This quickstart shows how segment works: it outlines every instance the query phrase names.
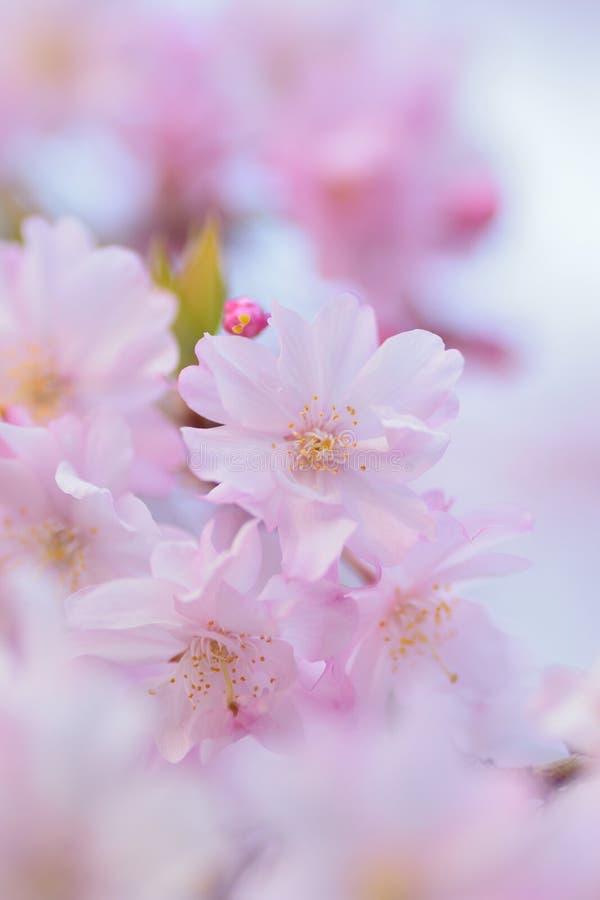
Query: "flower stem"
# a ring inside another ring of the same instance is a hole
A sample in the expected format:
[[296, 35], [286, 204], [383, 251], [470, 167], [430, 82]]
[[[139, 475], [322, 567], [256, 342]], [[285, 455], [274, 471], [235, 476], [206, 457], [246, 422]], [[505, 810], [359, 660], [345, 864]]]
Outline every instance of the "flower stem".
[[371, 567], [355, 556], [348, 548], [344, 548], [342, 555], [342, 559], [354, 572], [365, 585], [370, 584], [374, 584], [377, 580], [377, 576]]

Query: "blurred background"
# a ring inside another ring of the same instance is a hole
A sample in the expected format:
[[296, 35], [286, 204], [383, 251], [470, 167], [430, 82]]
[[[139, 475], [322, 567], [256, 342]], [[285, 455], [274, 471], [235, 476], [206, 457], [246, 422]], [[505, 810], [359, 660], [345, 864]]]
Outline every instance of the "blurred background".
[[468, 363], [460, 392], [462, 407], [450, 451], [422, 485], [444, 486], [461, 510], [500, 501], [526, 506], [536, 516], [536, 532], [519, 548], [534, 561], [530, 571], [486, 592], [496, 620], [527, 643], [541, 661], [587, 666], [599, 655], [600, 618], [596, 554], [600, 531], [600, 454], [598, 333], [600, 324], [600, 103], [599, 10], [596, 3], [430, 3], [245, 0], [175, 3], [97, 0], [2, 0], [0, 7], [0, 229], [4, 238], [16, 238], [24, 214], [74, 214], [85, 220], [103, 242], [127, 243], [146, 255], [158, 241], [174, 259], [211, 216], [218, 225], [227, 296], [248, 295], [266, 308], [275, 299], [311, 313], [337, 289], [351, 289], [376, 308], [382, 337], [405, 328], [428, 327], [465, 352]]

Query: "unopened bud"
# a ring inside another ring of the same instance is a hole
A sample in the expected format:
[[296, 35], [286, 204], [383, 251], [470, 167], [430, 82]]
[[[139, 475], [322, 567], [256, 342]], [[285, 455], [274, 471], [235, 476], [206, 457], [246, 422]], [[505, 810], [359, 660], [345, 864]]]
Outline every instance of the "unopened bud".
[[250, 338], [258, 335], [264, 330], [268, 323], [269, 316], [261, 307], [248, 297], [242, 296], [224, 302], [223, 328], [229, 333]]

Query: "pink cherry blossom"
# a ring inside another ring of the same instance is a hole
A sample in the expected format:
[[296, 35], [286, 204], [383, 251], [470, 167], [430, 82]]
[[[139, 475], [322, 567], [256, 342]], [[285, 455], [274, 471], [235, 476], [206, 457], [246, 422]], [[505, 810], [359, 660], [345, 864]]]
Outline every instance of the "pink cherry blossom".
[[466, 251], [495, 217], [499, 204], [496, 182], [460, 132], [454, 113], [455, 95], [458, 91], [457, 67], [443, 47], [430, 46], [417, 53], [387, 11], [388, 36], [381, 29], [356, 36], [345, 53], [318, 53], [298, 74], [289, 87], [265, 137], [265, 153], [269, 167], [279, 176], [284, 210], [313, 238], [323, 274], [359, 292], [374, 306], [383, 337], [425, 322], [422, 302], [429, 268], [442, 258]]
[[128, 90], [120, 92], [111, 124], [134, 157], [150, 188], [145, 221], [138, 223], [142, 236], [148, 236], [148, 225], [178, 241], [186, 241], [190, 226], [199, 226], [209, 214], [216, 212], [227, 218], [236, 204], [235, 194], [228, 189], [232, 159], [239, 143], [239, 130], [229, 81], [220, 70], [221, 49], [207, 21], [169, 9], [150, 11], [133, 7], [125, 11], [121, 50]]
[[177, 362], [177, 347], [168, 327], [175, 313], [175, 298], [155, 288], [137, 256], [121, 248], [96, 248], [85, 227], [68, 218], [51, 225], [39, 219], [29, 219], [23, 227], [25, 244], [0, 244], [0, 418], [16, 424], [43, 424], [68, 412], [82, 415], [91, 410], [114, 410], [127, 414], [137, 451], [134, 464], [134, 488], [149, 494], [160, 494], [171, 488], [174, 471], [184, 463], [184, 451], [176, 427], [153, 404], [168, 388], [167, 378]]
[[270, 838], [270, 865], [261, 867], [242, 884], [236, 898], [288, 898], [326, 897], [332, 900], [376, 900], [419, 897], [428, 900], [481, 900], [485, 897], [513, 898], [513, 893], [495, 894], [495, 884], [520, 862], [521, 843], [535, 808], [524, 779], [469, 763], [455, 751], [433, 714], [419, 706], [411, 708], [401, 727], [391, 734], [379, 733], [366, 736], [364, 731], [323, 729], [313, 734], [310, 744], [295, 755], [277, 758], [256, 753], [237, 756], [231, 772], [244, 809], [252, 810], [252, 822], [260, 821], [262, 833]]
[[533, 726], [527, 723], [524, 703], [527, 666], [514, 642], [493, 623], [484, 606], [469, 598], [469, 581], [521, 571], [529, 565], [523, 558], [495, 550], [494, 544], [531, 528], [531, 517], [512, 507], [484, 510], [458, 520], [447, 511], [440, 495], [427, 496], [436, 523], [436, 540], [419, 540], [396, 567], [382, 569], [380, 580], [354, 594], [361, 616], [358, 645], [350, 660], [349, 673], [359, 697], [359, 705], [370, 711], [389, 709], [391, 701], [400, 705], [415, 683], [427, 684], [430, 691], [446, 696], [450, 726], [461, 742], [480, 755], [526, 758], [529, 752], [542, 751], [543, 741], [535, 737]]
[[114, 100], [113, 92], [118, 88], [120, 72], [113, 52], [118, 20], [105, 4], [95, 1], [83, 4], [78, 0], [25, 0], [18, 4], [3, 4], [0, 13], [0, 105], [3, 115], [3, 127], [8, 129], [8, 138], [16, 139], [32, 130], [55, 129], [80, 117], [104, 114]]
[[150, 553], [159, 536], [158, 528], [144, 504], [130, 492], [128, 482], [133, 453], [126, 428], [118, 421], [105, 414], [85, 424], [70, 416], [53, 422], [46, 429], [0, 423], [0, 439], [7, 451], [0, 458], [0, 570], [32, 565], [53, 576], [66, 596], [84, 585], [100, 582], [110, 577], [148, 573]]
[[224, 307], [223, 328], [229, 333], [251, 338], [257, 336], [267, 327], [269, 316], [250, 297], [238, 297], [226, 301]]
[[180, 377], [180, 393], [192, 409], [223, 425], [220, 429], [183, 429], [192, 471], [200, 478], [221, 483], [208, 495], [214, 502], [234, 502], [263, 519], [269, 529], [278, 527], [286, 574], [303, 578], [319, 578], [339, 556], [346, 542], [388, 564], [396, 562], [422, 531], [433, 537], [433, 522], [425, 504], [406, 485], [440, 459], [449, 439], [442, 425], [456, 413], [456, 403], [452, 390], [463, 364], [459, 352], [445, 350], [442, 341], [433, 334], [417, 331], [396, 335], [378, 348], [372, 312], [349, 295], [327, 304], [311, 324], [280, 305], [273, 309], [270, 321], [280, 341], [278, 357], [266, 347], [230, 336], [206, 337], [197, 345], [198, 366], [185, 368]]
[[208, 885], [230, 884], [241, 857], [235, 841], [224, 833], [217, 797], [195, 777], [180, 771], [148, 767], [148, 747], [151, 740], [150, 719], [123, 682], [100, 671], [64, 668], [40, 659], [22, 675], [0, 678], [0, 895], [7, 900], [138, 900], [193, 900]]
[[212, 523], [207, 526], [198, 545], [194, 541], [160, 544], [153, 555], [153, 578], [114, 580], [94, 589], [78, 593], [69, 605], [69, 623], [80, 632], [78, 644], [86, 652], [147, 668], [153, 684], [151, 690], [161, 710], [156, 744], [169, 761], [179, 762], [191, 749], [209, 739], [221, 743], [241, 738], [248, 732], [271, 744], [288, 731], [297, 732], [299, 722], [290, 689], [297, 678], [293, 646], [279, 637], [276, 619], [256, 596], [256, 582], [262, 568], [261, 546], [256, 522], [243, 525], [229, 549], [219, 553], [214, 544]]
[[131, 252], [118, 248], [97, 248], [84, 226], [68, 218], [51, 225], [39, 219], [28, 219], [23, 226], [24, 244], [5, 244], [0, 247], [0, 407], [21, 410], [32, 423], [43, 424], [66, 413], [82, 413], [98, 408], [118, 410], [128, 414], [141, 412], [166, 391], [166, 379], [177, 363], [177, 348], [169, 327], [175, 313], [175, 299], [154, 287], [140, 260]]

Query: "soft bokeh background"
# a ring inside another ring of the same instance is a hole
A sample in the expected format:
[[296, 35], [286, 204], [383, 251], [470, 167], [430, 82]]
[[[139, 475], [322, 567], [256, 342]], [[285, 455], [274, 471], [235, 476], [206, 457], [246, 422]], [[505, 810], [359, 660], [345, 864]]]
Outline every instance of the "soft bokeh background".
[[600, 614], [596, 557], [600, 527], [600, 427], [598, 409], [600, 370], [597, 339], [600, 325], [600, 262], [597, 249], [600, 232], [600, 173], [597, 162], [600, 145], [600, 62], [597, 52], [599, 18], [596, 4], [487, 4], [484, 12], [462, 11], [481, 44], [470, 73], [465, 101], [466, 113], [485, 142], [504, 186], [504, 214], [493, 237], [481, 253], [462, 267], [451, 287], [476, 312], [481, 303], [516, 333], [521, 364], [503, 379], [469, 371], [462, 387], [462, 410], [448, 455], [435, 474], [453, 485], [462, 503], [502, 498], [526, 505], [535, 515], [536, 527], [528, 548], [533, 565], [530, 571], [490, 594], [497, 619], [528, 642], [543, 660], [588, 666], [599, 654]]
[[[525, 550], [534, 563], [526, 574], [485, 590], [497, 621], [525, 640], [542, 662], [558, 661], [586, 667], [597, 657], [600, 643], [600, 606], [598, 602], [597, 545], [600, 534], [600, 456], [598, 331], [600, 324], [600, 207], [600, 102], [599, 15], [595, 3], [390, 3], [401, 32], [420, 36], [426, 57], [442, 45], [460, 65], [455, 115], [498, 185], [501, 208], [492, 226], [469, 253], [436, 260], [428, 266], [423, 302], [432, 318], [453, 332], [464, 328], [494, 336], [511, 351], [509, 364], [486, 365], [475, 355], [470, 357], [461, 390], [462, 410], [448, 455], [427, 478], [427, 484], [446, 486], [461, 509], [499, 501], [515, 502], [532, 510], [538, 525]], [[4, 232], [10, 232], [24, 205], [53, 215], [72, 211], [90, 222], [105, 240], [129, 240], [134, 220], [152, 220], [148, 190], [151, 168], [115, 140], [99, 115], [47, 135], [25, 127], [1, 163], [11, 183], [25, 182], [27, 199], [5, 193]], [[229, 294], [249, 294], [267, 306], [275, 298], [312, 311], [336, 286], [319, 275], [316, 248], [304, 231], [274, 210], [267, 176], [246, 163], [230, 167], [216, 191], [234, 199], [238, 224], [227, 236], [225, 260]], [[230, 140], [226, 128], [217, 134], [218, 105], [229, 103], [230, 88], [245, 77], [241, 60], [228, 54], [239, 35], [230, 21], [215, 52], [224, 90], [207, 106], [216, 144]], [[178, 53], [149, 77], [155, 80], [146, 101], [173, 112], [173, 100], [182, 100], [182, 120], [186, 122], [185, 79], [178, 85]], [[253, 28], [257, 61], [270, 41], [263, 2], [248, 4], [239, 28]], [[161, 4], [173, 12], [176, 6], [198, 27], [228, 13], [226, 3]], [[45, 4], [2, 1], [1, 15], [33, 21]], [[64, 19], [63, 28], [80, 28], [83, 5], [80, 1]], [[376, 27], [379, 7], [361, 6], [366, 26]], [[295, 49], [312, 60], [309, 40], [296, 35]], [[244, 128], [251, 135], [257, 115], [250, 103]], [[154, 125], [137, 121], [143, 141]], [[10, 103], [2, 105], [4, 124], [15, 111]], [[100, 50], [99, 38], [92, 33], [89, 53]], [[154, 32], [158, 55], [167, 40]]]
[[[460, 390], [461, 412], [448, 453], [426, 480], [432, 485], [445, 484], [461, 509], [496, 501], [516, 502], [532, 510], [536, 520], [535, 533], [524, 543], [533, 568], [510, 582], [483, 587], [497, 621], [524, 640], [542, 663], [559, 662], [588, 667], [600, 651], [600, 592], [596, 551], [600, 537], [600, 363], [597, 344], [600, 327], [600, 62], [597, 51], [600, 17], [595, 4], [452, 4], [452, 10], [440, 3], [407, 10], [410, 19], [435, 32], [445, 32], [464, 42], [469, 58], [460, 101], [461, 114], [498, 174], [502, 192], [502, 212], [494, 228], [475, 253], [437, 273], [438, 301], [449, 300], [446, 315], [464, 322], [493, 322], [501, 334], [509, 336], [518, 356], [514, 368], [500, 372], [469, 364]], [[274, 242], [284, 272], [290, 252], [290, 239]]]

